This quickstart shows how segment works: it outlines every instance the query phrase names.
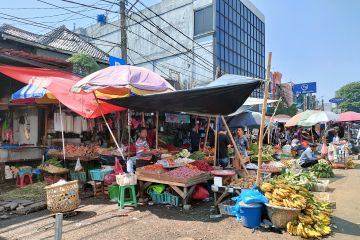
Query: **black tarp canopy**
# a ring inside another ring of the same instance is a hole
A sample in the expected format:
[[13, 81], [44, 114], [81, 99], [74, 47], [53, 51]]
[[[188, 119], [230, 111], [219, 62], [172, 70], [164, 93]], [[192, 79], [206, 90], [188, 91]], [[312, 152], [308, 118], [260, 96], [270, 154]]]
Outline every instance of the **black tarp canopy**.
[[145, 96], [134, 96], [126, 98], [112, 99], [106, 101], [112, 104], [124, 107], [141, 112], [154, 112], [158, 111], [167, 112], [183, 112], [216, 115], [227, 115], [234, 112], [242, 105], [256, 87], [260, 87], [261, 81], [256, 79], [235, 75], [225, 75], [206, 86], [188, 90], [177, 91], [169, 93], [149, 95]]

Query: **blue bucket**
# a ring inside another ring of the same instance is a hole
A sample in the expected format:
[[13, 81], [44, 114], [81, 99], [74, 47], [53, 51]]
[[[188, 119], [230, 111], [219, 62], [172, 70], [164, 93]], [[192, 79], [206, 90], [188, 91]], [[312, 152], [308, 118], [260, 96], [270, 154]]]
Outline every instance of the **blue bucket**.
[[251, 204], [246, 204], [242, 202], [240, 202], [240, 207], [241, 221], [243, 226], [249, 228], [256, 228], [260, 226], [261, 220], [261, 214], [262, 204], [255, 203]]

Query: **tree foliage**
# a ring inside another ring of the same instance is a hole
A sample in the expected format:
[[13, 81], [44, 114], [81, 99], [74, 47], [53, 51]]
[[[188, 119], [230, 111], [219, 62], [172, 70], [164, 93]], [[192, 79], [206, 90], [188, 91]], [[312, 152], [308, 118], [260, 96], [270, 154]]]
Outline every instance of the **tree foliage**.
[[[287, 107], [282, 101], [276, 111], [275, 115], [284, 114], [292, 117], [292, 116], [296, 115], [298, 110], [295, 104], [294, 104], [289, 107]], [[266, 114], [271, 115], [272, 115], [275, 108], [273, 108]]]
[[94, 59], [94, 58], [89, 55], [82, 53], [75, 53], [69, 58], [65, 61], [72, 63], [73, 65], [73, 71], [81, 75], [88, 75], [100, 69], [99, 65], [97, 63]]
[[340, 104], [339, 103], [339, 107], [343, 112], [348, 111], [360, 112], [360, 81], [356, 82], [354, 82], [347, 84], [343, 86], [337, 91], [336, 92], [336, 97], [343, 98], [347, 101]]

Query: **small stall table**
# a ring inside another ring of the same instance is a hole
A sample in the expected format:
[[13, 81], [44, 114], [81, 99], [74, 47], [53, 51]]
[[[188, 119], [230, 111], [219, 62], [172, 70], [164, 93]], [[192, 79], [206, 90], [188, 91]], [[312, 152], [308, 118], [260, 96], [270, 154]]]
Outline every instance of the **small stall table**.
[[151, 185], [153, 183], [157, 183], [169, 185], [176, 193], [178, 193], [183, 200], [183, 203], [184, 209], [187, 204], [194, 190], [196, 185], [202, 183], [206, 182], [212, 178], [209, 174], [203, 174], [197, 177], [190, 179], [186, 182], [182, 182], [170, 181], [165, 179], [161, 179], [160, 175], [158, 174], [153, 174], [153, 175], [155, 176], [151, 176], [152, 174], [151, 174], [145, 175], [141, 173], [136, 172], [138, 183], [139, 181], [139, 189], [140, 197], [144, 199], [144, 197], [145, 189]]

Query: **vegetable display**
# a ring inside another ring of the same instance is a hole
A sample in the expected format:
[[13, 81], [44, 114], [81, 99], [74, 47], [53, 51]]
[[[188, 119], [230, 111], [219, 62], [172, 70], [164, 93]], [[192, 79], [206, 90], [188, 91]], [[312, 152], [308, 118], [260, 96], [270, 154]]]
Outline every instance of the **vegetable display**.
[[155, 164], [151, 165], [148, 165], [143, 167], [144, 170], [151, 171], [162, 171], [164, 168], [162, 164]]
[[[264, 162], [268, 162], [273, 160], [272, 154], [264, 153], [262, 156], [262, 161]], [[258, 160], [258, 155], [252, 155], [251, 157], [250, 155], [250, 160], [253, 162], [257, 162]]]
[[296, 159], [283, 159], [285, 160], [280, 160], [280, 162], [286, 166], [288, 168], [292, 168], [294, 165], [295, 167]]
[[251, 143], [249, 146], [249, 150], [255, 155], [259, 154], [258, 153], [258, 145], [254, 143]]
[[265, 194], [266, 197], [270, 200], [270, 204], [278, 206], [304, 209], [303, 210], [296, 221], [288, 222], [287, 227], [288, 233], [294, 236], [300, 236], [304, 238], [319, 238], [330, 234], [331, 230], [330, 226], [331, 220], [331, 215], [332, 211], [330, 207], [329, 203], [317, 200], [309, 190], [301, 186], [288, 184], [287, 180], [281, 179], [277, 179], [270, 183], [265, 183], [261, 185], [261, 189]]
[[199, 170], [204, 171], [212, 171], [214, 168], [209, 165], [206, 161], [202, 160], [195, 160], [195, 161], [190, 164], [194, 166]]
[[201, 171], [194, 167], [194, 169], [190, 169], [190, 168], [183, 166], [185, 167], [180, 167], [176, 169], [163, 173], [164, 176], [168, 176], [178, 178], [182, 178], [186, 179], [194, 177], [199, 175], [205, 172]]
[[184, 149], [177, 154], [176, 155], [177, 158], [189, 158], [191, 154], [187, 149]]
[[241, 188], [251, 188], [256, 182], [256, 176], [254, 175], [250, 175], [245, 178], [240, 178], [236, 180], [233, 180], [230, 184], [230, 186]]
[[56, 167], [62, 167], [62, 165], [60, 161], [56, 159], [48, 159], [47, 161], [43, 161], [45, 162], [40, 165], [37, 167], [41, 169], [49, 165], [52, 165]]
[[200, 151], [195, 151], [197, 152], [192, 153], [189, 158], [195, 160], [203, 160], [205, 157], [205, 153]]
[[[92, 144], [84, 146], [80, 145], [70, 144], [66, 144], [65, 147], [66, 156], [69, 157], [78, 157], [97, 158], [103, 151], [107, 151], [104, 149], [100, 148], [100, 146]], [[62, 150], [51, 149], [49, 152], [50, 155], [60, 155], [62, 154]]]
[[331, 165], [327, 163], [325, 163], [321, 162], [323, 163], [318, 163], [311, 167], [311, 172], [313, 172], [317, 177], [322, 178], [330, 178], [334, 177], [334, 174]]
[[274, 173], [282, 171], [280, 170], [282, 169], [278, 167], [273, 164], [269, 164], [271, 163], [267, 164], [262, 164], [262, 166], [261, 167], [263, 172]]
[[306, 171], [303, 171], [299, 173], [295, 174], [288, 170], [286, 170], [285, 173], [282, 174], [272, 179], [271, 182], [275, 182], [278, 180], [283, 180], [287, 182], [288, 184], [293, 185], [297, 185], [302, 186], [308, 189], [308, 190], [312, 190], [314, 186], [317, 181], [317, 178], [314, 173]]
[[355, 169], [357, 165], [357, 164], [352, 161], [353, 160], [348, 160], [346, 163], [347, 168], [350, 169]]

